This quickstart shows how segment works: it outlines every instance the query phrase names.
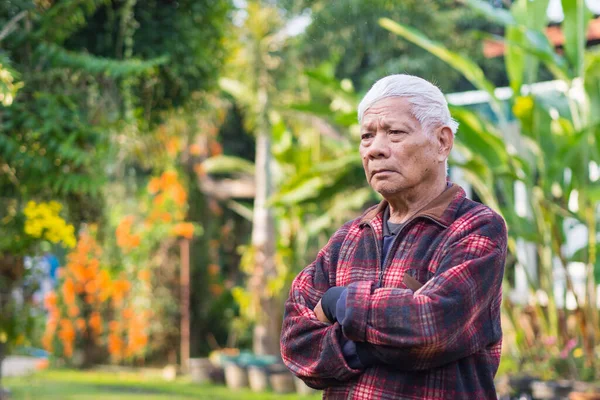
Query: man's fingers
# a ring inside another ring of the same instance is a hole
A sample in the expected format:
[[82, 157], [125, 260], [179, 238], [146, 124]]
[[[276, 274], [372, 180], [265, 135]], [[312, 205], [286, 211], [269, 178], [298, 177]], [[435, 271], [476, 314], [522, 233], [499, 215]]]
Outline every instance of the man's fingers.
[[316, 316], [319, 321], [327, 323], [331, 323], [327, 317], [325, 315], [322, 308], [321, 301], [322, 300], [320, 300], [315, 307], [314, 312]]

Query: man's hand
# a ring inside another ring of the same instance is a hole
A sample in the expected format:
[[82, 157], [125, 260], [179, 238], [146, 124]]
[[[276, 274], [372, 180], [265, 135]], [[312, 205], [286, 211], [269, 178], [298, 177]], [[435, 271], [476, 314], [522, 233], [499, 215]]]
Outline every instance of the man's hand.
[[316, 316], [319, 321], [331, 324], [331, 321], [326, 317], [322, 308], [321, 301], [320, 299], [319, 301], [315, 307], [314, 310], [314, 312]]

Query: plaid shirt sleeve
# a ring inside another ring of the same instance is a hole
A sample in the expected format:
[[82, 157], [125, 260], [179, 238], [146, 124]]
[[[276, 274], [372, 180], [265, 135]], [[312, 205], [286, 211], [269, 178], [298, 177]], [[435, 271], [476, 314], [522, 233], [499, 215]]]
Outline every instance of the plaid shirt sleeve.
[[355, 282], [349, 285], [346, 314], [342, 323], [345, 336], [357, 342], [364, 342], [377, 358], [400, 369], [407, 370], [418, 370], [434, 368], [466, 357], [501, 339], [500, 315], [501, 289], [507, 243], [505, 223], [500, 216], [488, 210], [465, 222], [463, 232], [457, 232], [457, 239], [444, 251], [439, 265], [432, 279], [414, 293], [410, 289], [398, 288], [375, 288], [375, 282]]
[[289, 370], [312, 387], [321, 389], [336, 385], [360, 375], [364, 371], [350, 368], [342, 353], [342, 347], [345, 340], [343, 336], [341, 326], [337, 323], [331, 325], [319, 321], [313, 311], [315, 306], [330, 286], [329, 274], [330, 268], [334, 268], [339, 250], [347, 232], [350, 222], [339, 230], [319, 253], [316, 260], [302, 271], [293, 281], [288, 299], [285, 304], [285, 310], [281, 338], [281, 352], [283, 360]]

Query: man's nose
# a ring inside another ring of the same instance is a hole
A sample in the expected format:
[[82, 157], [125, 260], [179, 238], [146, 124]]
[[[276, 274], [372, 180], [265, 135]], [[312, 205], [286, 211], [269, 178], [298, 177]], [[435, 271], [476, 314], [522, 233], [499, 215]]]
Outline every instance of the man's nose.
[[384, 158], [388, 158], [390, 154], [390, 150], [388, 137], [386, 133], [382, 132], [378, 132], [373, 139], [369, 147], [366, 156], [372, 159]]

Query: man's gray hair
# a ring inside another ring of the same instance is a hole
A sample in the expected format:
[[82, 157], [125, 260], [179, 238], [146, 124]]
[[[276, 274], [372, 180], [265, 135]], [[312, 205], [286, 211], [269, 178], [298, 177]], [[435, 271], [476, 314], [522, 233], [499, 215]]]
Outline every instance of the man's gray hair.
[[438, 87], [427, 81], [419, 77], [405, 74], [396, 74], [384, 77], [376, 82], [363, 98], [358, 107], [358, 119], [360, 124], [365, 112], [374, 104], [380, 100], [389, 97], [404, 97], [409, 101], [412, 107], [412, 112], [414, 116], [420, 123], [427, 133], [431, 133], [431, 129], [442, 126], [448, 126], [455, 135], [459, 124], [451, 117], [447, 102], [443, 94]]

